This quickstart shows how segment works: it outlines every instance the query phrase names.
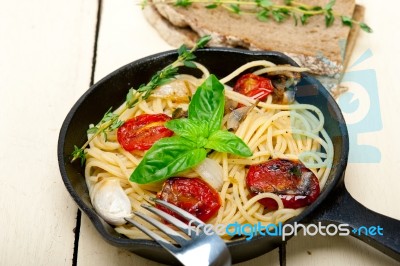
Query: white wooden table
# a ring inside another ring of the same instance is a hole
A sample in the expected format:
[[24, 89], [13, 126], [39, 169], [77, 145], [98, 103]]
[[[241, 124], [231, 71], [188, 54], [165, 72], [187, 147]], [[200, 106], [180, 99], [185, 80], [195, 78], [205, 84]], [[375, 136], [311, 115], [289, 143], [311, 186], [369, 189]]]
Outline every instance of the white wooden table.
[[[0, 215], [0, 265], [70, 265], [74, 263], [79, 266], [90, 265], [158, 265], [152, 262], [111, 246], [104, 242], [85, 216], [81, 216], [78, 243], [74, 229], [77, 225], [77, 207], [64, 187], [59, 173], [56, 152], [58, 133], [65, 116], [75, 102], [89, 87], [93, 68], [95, 82], [117, 68], [136, 59], [158, 52], [171, 49], [146, 22], [138, 5], [132, 0], [97, 1], [67, 0], [9, 1], [1, 0], [0, 5]], [[376, 72], [380, 106], [380, 116], [383, 126], [380, 130], [357, 135], [357, 143], [372, 145], [380, 149], [381, 157], [380, 163], [349, 163], [345, 181], [347, 188], [357, 200], [371, 209], [400, 220], [400, 194], [397, 190], [400, 186], [400, 158], [396, 151], [400, 150], [398, 107], [400, 92], [398, 87], [400, 48], [395, 38], [400, 27], [397, 11], [400, 7], [400, 1], [387, 1], [359, 0], [367, 7], [366, 20], [376, 31], [372, 34], [361, 33], [352, 58], [353, 62], [369, 49], [373, 56], [353, 68], [356, 70], [371, 69]], [[286, 265], [394, 265], [398, 263], [363, 243], [350, 237], [302, 237], [298, 236], [289, 241], [286, 247]], [[239, 265], [280, 265], [279, 256], [277, 249], [265, 255]], [[95, 48], [96, 22], [100, 22], [98, 40]], [[102, 5], [101, 16], [97, 16], [100, 2]], [[349, 116], [348, 120], [358, 120]]]

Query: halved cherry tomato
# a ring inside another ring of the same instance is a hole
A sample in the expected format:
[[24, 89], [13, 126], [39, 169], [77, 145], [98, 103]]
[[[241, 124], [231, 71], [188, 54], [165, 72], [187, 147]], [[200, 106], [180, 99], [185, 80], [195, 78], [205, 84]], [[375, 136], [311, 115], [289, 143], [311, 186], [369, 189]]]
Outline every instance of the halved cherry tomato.
[[[281, 159], [274, 159], [257, 165], [250, 166], [246, 179], [246, 184], [252, 195], [256, 195], [265, 192], [269, 192], [277, 194], [282, 200], [285, 207], [290, 208], [298, 208], [306, 206], [314, 202], [320, 193], [319, 180], [312, 171], [304, 166], [301, 162], [297, 161]], [[269, 198], [265, 198], [258, 201], [270, 210], [274, 210], [278, 208], [278, 206], [275, 200]]]
[[[221, 205], [221, 201], [218, 192], [204, 181], [202, 179], [198, 178], [173, 177], [165, 181], [162, 190], [157, 194], [157, 198], [164, 200], [177, 206], [197, 217], [204, 222], [208, 221], [212, 217], [217, 213]], [[180, 219], [180, 217], [164, 207], [159, 205], [155, 205], [160, 209]]]
[[249, 97], [263, 101], [267, 98], [268, 95], [274, 91], [273, 85], [270, 79], [266, 78], [251, 73], [241, 76], [234, 86], [233, 90]]
[[160, 139], [165, 137], [169, 137], [173, 135], [173, 131], [172, 131], [163, 126], [165, 122], [171, 120], [171, 118], [164, 114], [143, 114], [126, 121], [122, 126], [118, 128], [117, 135], [118, 141], [124, 149], [128, 151], [139, 150], [146, 150], [150, 149], [153, 144]]

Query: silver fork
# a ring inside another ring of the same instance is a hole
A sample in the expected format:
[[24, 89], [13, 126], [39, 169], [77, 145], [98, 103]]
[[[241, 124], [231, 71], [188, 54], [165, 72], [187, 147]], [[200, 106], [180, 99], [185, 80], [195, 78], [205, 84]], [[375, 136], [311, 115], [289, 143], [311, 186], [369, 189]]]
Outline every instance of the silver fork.
[[[142, 204], [141, 206], [151, 212], [178, 228], [188, 236], [186, 237], [182, 236], [181, 234], [161, 222], [154, 219], [139, 212], [134, 212], [134, 214], [160, 230], [179, 244], [179, 247], [174, 245], [167, 240], [131, 218], [125, 218], [125, 220], [139, 229], [157, 242], [170, 253], [175, 257], [184, 265], [207, 265], [220, 266], [231, 265], [231, 257], [228, 249], [225, 243], [214, 231], [211, 234], [209, 229], [206, 234], [203, 230], [195, 230], [190, 226], [161, 210], [150, 205]], [[155, 202], [167, 208], [180, 216], [198, 228], [201, 228], [206, 225], [200, 220], [191, 214], [165, 201], [154, 199]]]

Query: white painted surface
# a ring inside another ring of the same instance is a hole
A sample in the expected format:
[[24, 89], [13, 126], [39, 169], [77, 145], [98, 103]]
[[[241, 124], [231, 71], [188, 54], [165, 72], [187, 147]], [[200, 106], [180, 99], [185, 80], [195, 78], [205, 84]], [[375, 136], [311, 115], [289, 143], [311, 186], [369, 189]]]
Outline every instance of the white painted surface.
[[71, 265], [73, 252], [74, 232], [77, 208], [63, 185], [58, 168], [57, 155], [57, 140], [62, 121], [73, 104], [89, 85], [95, 22], [96, 3], [92, 1], [42, 1], [0, 1], [0, 8], [0, 140], [0, 229], [0, 265]]
[[[0, 265], [71, 265], [73, 252], [76, 206], [64, 188], [58, 170], [56, 154], [56, 146], [59, 128], [70, 107], [89, 86], [97, 7], [97, 1], [42, 1], [0, 1], [0, 125], [0, 207], [2, 214], [0, 221]], [[397, 206], [400, 201], [399, 156], [394, 152], [400, 149], [400, 142], [396, 141], [399, 129], [397, 115], [400, 92], [397, 88], [398, 62], [400, 58], [400, 49], [393, 36], [400, 27], [400, 23], [391, 19], [396, 17], [396, 11], [400, 6], [396, 1], [381, 16], [382, 4], [371, 0], [358, 1], [368, 7], [366, 20], [374, 29], [374, 34], [362, 34], [353, 55], [353, 62], [367, 49], [371, 49], [373, 56], [354, 69], [372, 69], [376, 71], [383, 129], [377, 132], [366, 133], [359, 136], [360, 143], [373, 145], [379, 148], [382, 155], [382, 162], [374, 164], [349, 164], [346, 176], [346, 185], [353, 196], [364, 205], [378, 212], [400, 219], [400, 210]], [[97, 55], [95, 81], [100, 79], [115, 69], [136, 59], [158, 52], [171, 49], [145, 21], [139, 7], [133, 0], [104, 1]], [[395, 265], [394, 261], [363, 243], [350, 237], [295, 237], [287, 243], [287, 265]], [[77, 265], [158, 265], [122, 250], [112, 247], [102, 240], [87, 218], [83, 215]], [[265, 255], [239, 265], [279, 265], [278, 252], [276, 250]]]

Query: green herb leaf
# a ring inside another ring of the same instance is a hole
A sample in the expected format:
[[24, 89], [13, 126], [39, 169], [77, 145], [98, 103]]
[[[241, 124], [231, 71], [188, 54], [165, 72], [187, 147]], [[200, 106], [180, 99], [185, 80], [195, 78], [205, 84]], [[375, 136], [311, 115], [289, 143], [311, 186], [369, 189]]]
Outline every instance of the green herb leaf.
[[341, 18], [342, 24], [347, 26], [352, 27], [352, 18], [347, 16], [341, 16]]
[[335, 5], [336, 1], [337, 0], [332, 0], [323, 8], [326, 10], [331, 10], [334, 5]]
[[99, 129], [99, 128], [95, 126], [90, 128], [87, 130], [88, 135], [89, 134], [95, 134]]
[[335, 18], [331, 10], [327, 11], [327, 12], [325, 16], [325, 19], [326, 27], [329, 27], [333, 25]]
[[183, 119], [177, 119], [171, 120], [165, 123], [164, 126], [169, 129], [173, 131], [177, 135], [191, 140], [197, 143], [198, 147], [204, 147], [206, 140], [209, 136], [208, 123], [206, 120], [202, 121], [198, 120], [194, 120], [182, 118]]
[[82, 166], [83, 166], [86, 160], [86, 154], [84, 150], [80, 148], [75, 145], [74, 146], [74, 150], [71, 155], [74, 157], [72, 158], [80, 158], [80, 162]]
[[308, 23], [309, 16], [310, 18], [311, 16], [312, 15], [305, 14], [303, 14], [300, 18], [300, 20], [303, 26], [304, 25]]
[[177, 0], [175, 4], [175, 6], [186, 7], [191, 5], [193, 3], [189, 0]]
[[282, 8], [284, 7], [280, 8], [279, 7], [278, 11], [285, 15], [289, 15], [290, 14], [290, 10], [286, 8]]
[[319, 6], [315, 6], [310, 9], [313, 11], [318, 11], [323, 10], [323, 8]]
[[196, 47], [199, 48], [204, 48], [207, 43], [213, 38], [209, 35], [206, 35], [202, 37], [196, 42]]
[[132, 88], [128, 91], [128, 93], [126, 97], [126, 104], [129, 109], [131, 109], [138, 101], [138, 99], [133, 97], [135, 96], [134, 95], [136, 91]]
[[216, 4], [212, 4], [204, 6], [208, 9], [214, 9], [218, 7], [218, 5]]
[[140, 184], [145, 184], [163, 180], [177, 173], [194, 167], [206, 158], [207, 152], [204, 148], [196, 148], [196, 143], [181, 137], [162, 138], [154, 144], [146, 153], [142, 160], [130, 177], [130, 181]]
[[104, 115], [102, 119], [101, 118], [101, 123], [107, 122], [109, 121], [115, 116], [114, 113], [111, 112], [112, 108], [111, 106]]
[[264, 22], [268, 20], [269, 18], [269, 10], [261, 10], [261, 11], [257, 13], [257, 19]]
[[108, 131], [112, 131], [117, 129], [124, 124], [124, 121], [116, 119], [110, 126], [108, 129]]
[[245, 157], [248, 157], [252, 156], [252, 153], [248, 146], [243, 142], [243, 140], [231, 132], [225, 131], [223, 130], [219, 130], [212, 133], [208, 139], [207, 143], [205, 146], [205, 148], [216, 150], [216, 151], [229, 153]]
[[180, 46], [177, 51], [179, 56], [181, 56], [185, 54], [186, 52], [187, 54], [187, 46], [183, 44], [183, 45]]
[[220, 83], [218, 79], [214, 75], [210, 75], [204, 82], [197, 90], [193, 96], [190, 104], [188, 110], [188, 118], [194, 120], [204, 121], [208, 121], [209, 129], [209, 133], [220, 129], [223, 117], [225, 100], [224, 95], [224, 85]]
[[284, 8], [279, 8], [281, 9], [273, 10], [272, 11], [272, 15], [275, 20], [275, 21], [279, 22], [283, 22], [285, 19], [289, 17], [289, 10]]
[[362, 30], [368, 33], [372, 33], [373, 32], [372, 28], [371, 28], [366, 24], [362, 22], [359, 24], [359, 25]]
[[236, 14], [240, 14], [240, 9], [239, 5], [235, 4], [231, 4], [230, 7], [231, 7], [231, 11]]
[[185, 61], [183, 62], [186, 67], [193, 68], [197, 68], [196, 64], [194, 62], [190, 61]]
[[285, 0], [284, 2], [285, 4], [290, 6], [292, 4], [293, 0]]
[[255, 0], [255, 2], [256, 2], [258, 6], [266, 8], [273, 6], [275, 4], [270, 0]]

